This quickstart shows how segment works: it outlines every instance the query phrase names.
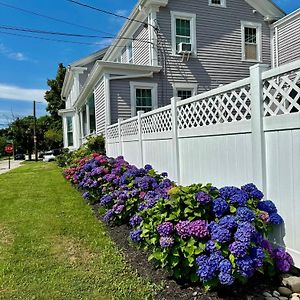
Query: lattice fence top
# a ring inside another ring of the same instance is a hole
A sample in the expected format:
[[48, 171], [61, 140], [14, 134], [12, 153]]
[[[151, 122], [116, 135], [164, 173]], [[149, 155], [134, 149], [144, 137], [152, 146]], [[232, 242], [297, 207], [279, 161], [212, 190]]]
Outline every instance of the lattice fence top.
[[136, 119], [133, 120], [125, 123], [121, 125], [121, 136], [125, 137], [126, 136], [130, 136], [137, 135], [138, 133], [138, 120]]
[[300, 68], [298, 70], [280, 75], [278, 76], [269, 78], [263, 81], [263, 90], [264, 112], [265, 117], [280, 115], [284, 114], [299, 113], [300, 111]]
[[163, 132], [167, 132], [172, 131], [172, 126], [171, 109], [166, 109], [168, 110], [161, 111], [157, 113], [149, 115], [150, 116], [143, 116], [141, 120], [142, 128], [142, 133], [145, 134], [158, 133]]
[[179, 106], [178, 109], [178, 129], [184, 129], [195, 128], [223, 123], [237, 122], [238, 121], [251, 119], [251, 109], [250, 107], [251, 103], [250, 96], [250, 84], [242, 87], [212, 96]]
[[108, 129], [107, 127], [107, 139], [115, 139], [119, 137], [118, 126], [119, 125], [113, 125], [114, 126], [110, 126]]

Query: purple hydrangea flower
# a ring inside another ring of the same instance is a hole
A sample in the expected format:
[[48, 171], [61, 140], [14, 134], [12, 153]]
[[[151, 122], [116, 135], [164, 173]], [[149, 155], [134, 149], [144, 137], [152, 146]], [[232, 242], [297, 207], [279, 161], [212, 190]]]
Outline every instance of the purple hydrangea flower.
[[213, 199], [212, 206], [212, 210], [216, 217], [221, 217], [229, 210], [229, 206], [227, 202], [223, 199], [222, 198], [218, 198], [214, 200]]
[[157, 226], [157, 230], [160, 236], [164, 236], [165, 237], [169, 236], [173, 233], [174, 229], [174, 225], [170, 222], [163, 222], [163, 223]]
[[142, 241], [143, 240], [141, 236], [142, 230], [138, 229], [140, 230], [137, 230], [130, 232], [130, 237], [133, 242], [138, 243]]
[[279, 214], [275, 213], [271, 213], [273, 214], [270, 214], [269, 218], [269, 222], [272, 224], [276, 225], [280, 225], [284, 222], [282, 218]]
[[100, 198], [100, 205], [104, 206], [111, 202], [113, 198], [111, 195], [104, 195], [104, 196]]
[[189, 228], [190, 222], [190, 221], [185, 220], [187, 221], [179, 221], [176, 226], [176, 230], [179, 236], [184, 239], [190, 236]]
[[205, 236], [209, 235], [209, 231], [208, 230], [206, 221], [202, 220], [198, 220], [194, 221], [191, 221], [188, 227], [189, 234], [190, 236], [194, 236], [200, 238], [207, 237]]
[[232, 254], [236, 257], [243, 257], [247, 255], [248, 247], [248, 245], [242, 242], [238, 241], [234, 241], [233, 243], [229, 245], [229, 249]]
[[90, 195], [89, 192], [84, 192], [82, 195], [83, 198], [85, 199], [89, 199]]
[[198, 192], [195, 197], [196, 197], [196, 200], [202, 205], [204, 205], [210, 202], [212, 199], [210, 195], [204, 192]]
[[270, 214], [277, 213], [277, 209], [274, 203], [270, 200], [265, 200], [267, 201], [260, 201], [257, 205], [258, 209], [259, 209], [266, 212]]
[[237, 219], [242, 222], [251, 222], [255, 220], [255, 216], [254, 212], [250, 209], [246, 207], [239, 207], [237, 210], [236, 215]]
[[109, 210], [104, 214], [103, 218], [104, 222], [109, 223], [110, 223], [111, 219], [112, 220], [114, 213], [115, 212], [111, 209]]
[[115, 213], [117, 214], [121, 214], [125, 207], [125, 206], [121, 204], [122, 205], [117, 205], [113, 208]]
[[273, 251], [273, 255], [277, 269], [282, 272], [288, 272], [290, 268], [293, 263], [293, 260], [289, 253], [287, 253], [281, 246]]
[[160, 246], [163, 248], [167, 248], [173, 246], [174, 242], [174, 238], [169, 236], [161, 236], [160, 239]]

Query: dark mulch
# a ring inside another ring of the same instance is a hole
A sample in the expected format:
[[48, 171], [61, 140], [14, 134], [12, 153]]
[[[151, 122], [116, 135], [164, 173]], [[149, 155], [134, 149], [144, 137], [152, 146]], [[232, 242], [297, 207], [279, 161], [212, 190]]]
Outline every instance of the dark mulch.
[[[147, 278], [152, 282], [163, 287], [156, 297], [156, 300], [228, 300], [259, 300], [265, 298], [261, 295], [265, 291], [271, 291], [278, 287], [278, 282], [269, 280], [258, 274], [252, 279], [250, 283], [244, 286], [236, 286], [226, 289], [222, 289], [206, 293], [200, 286], [195, 285], [178, 283], [170, 276], [166, 270], [155, 268], [154, 264], [147, 259], [148, 256], [146, 252], [140, 249], [133, 247], [128, 238], [130, 229], [125, 225], [113, 227], [106, 226], [110, 236], [117, 246], [124, 254], [127, 262], [137, 271], [140, 276]], [[101, 215], [99, 214], [97, 206], [93, 206], [93, 210], [97, 218], [101, 221]]]

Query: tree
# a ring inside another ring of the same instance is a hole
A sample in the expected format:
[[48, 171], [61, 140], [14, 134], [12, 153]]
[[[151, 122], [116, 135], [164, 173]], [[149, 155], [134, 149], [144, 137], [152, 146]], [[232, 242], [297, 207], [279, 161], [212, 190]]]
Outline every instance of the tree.
[[51, 118], [51, 122], [50, 127], [58, 132], [61, 130], [62, 126], [62, 122], [61, 118], [58, 114], [58, 110], [65, 108], [65, 104], [63, 100], [61, 98], [61, 93], [65, 75], [66, 71], [66, 69], [61, 62], [58, 66], [57, 74], [55, 79], [48, 79], [47, 83], [50, 88], [50, 90], [46, 91], [45, 95], [44, 97], [48, 104], [47, 109], [47, 110], [50, 114]]

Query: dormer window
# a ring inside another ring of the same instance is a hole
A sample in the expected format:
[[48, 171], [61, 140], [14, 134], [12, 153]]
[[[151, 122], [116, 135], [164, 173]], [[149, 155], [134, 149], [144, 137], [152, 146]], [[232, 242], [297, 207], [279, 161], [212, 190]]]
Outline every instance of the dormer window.
[[211, 6], [226, 7], [226, 0], [209, 0], [209, 5]]

